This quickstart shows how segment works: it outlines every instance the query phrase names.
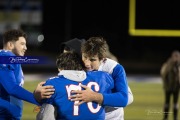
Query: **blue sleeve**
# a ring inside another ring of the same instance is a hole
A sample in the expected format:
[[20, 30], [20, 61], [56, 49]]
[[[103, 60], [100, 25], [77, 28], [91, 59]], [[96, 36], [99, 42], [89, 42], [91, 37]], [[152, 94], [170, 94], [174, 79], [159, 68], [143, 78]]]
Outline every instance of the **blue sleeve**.
[[0, 98], [0, 108], [3, 108], [9, 111], [11, 115], [15, 118], [20, 119], [21, 117], [21, 108], [18, 107], [18, 106], [11, 104], [9, 104], [11, 103], [7, 101]]
[[128, 99], [128, 86], [126, 78], [126, 74], [124, 69], [119, 63], [113, 70], [112, 76], [114, 80], [114, 86], [113, 93], [109, 94], [107, 94], [103, 93], [103, 105], [107, 106], [118, 107], [125, 107], [127, 105]]
[[16, 81], [15, 83], [16, 79], [14, 75], [14, 72], [11, 70], [4, 69], [0, 69], [0, 84], [2, 84], [2, 85], [8, 93], [9, 94], [18, 98], [34, 104], [39, 105], [39, 104], [35, 99], [33, 93], [30, 92], [26, 90], [22, 87], [17, 84], [16, 85]]

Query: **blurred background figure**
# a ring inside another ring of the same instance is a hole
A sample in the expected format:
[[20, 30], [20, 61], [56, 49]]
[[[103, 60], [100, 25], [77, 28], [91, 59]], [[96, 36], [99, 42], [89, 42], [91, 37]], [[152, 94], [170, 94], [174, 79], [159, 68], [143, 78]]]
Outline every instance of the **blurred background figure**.
[[180, 52], [176, 50], [174, 51], [173, 51], [170, 58], [162, 65], [161, 70], [161, 75], [163, 82], [163, 86], [165, 95], [164, 112], [164, 120], [167, 120], [168, 118], [168, 114], [171, 112], [169, 112], [171, 96], [173, 96], [173, 114], [174, 120], [178, 120], [178, 100], [180, 84]]

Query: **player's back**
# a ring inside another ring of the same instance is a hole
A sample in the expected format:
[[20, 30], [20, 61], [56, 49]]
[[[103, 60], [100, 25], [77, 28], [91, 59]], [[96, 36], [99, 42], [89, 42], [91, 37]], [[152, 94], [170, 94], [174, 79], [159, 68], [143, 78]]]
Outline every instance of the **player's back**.
[[98, 71], [94, 72], [87, 72], [86, 77], [86, 79], [80, 83], [72, 80], [67, 79], [63, 76], [62, 75], [47, 81], [46, 85], [51, 84], [49, 85], [53, 85], [55, 89], [55, 93], [52, 97], [52, 98], [45, 102], [50, 103], [57, 107], [58, 114], [57, 118], [59, 119], [74, 120], [104, 120], [105, 118], [105, 112], [103, 106], [98, 105], [97, 103], [93, 102], [84, 103], [79, 106], [75, 106], [75, 102], [76, 103], [80, 101], [76, 101], [74, 102], [69, 100], [68, 97], [69, 96], [71, 95], [71, 91], [76, 90], [82, 90], [82, 87], [81, 89], [80, 84], [82, 84], [86, 85], [92, 89], [93, 90], [99, 92], [103, 92], [107, 93], [111, 91], [111, 90], [114, 86], [112, 78], [106, 73]]

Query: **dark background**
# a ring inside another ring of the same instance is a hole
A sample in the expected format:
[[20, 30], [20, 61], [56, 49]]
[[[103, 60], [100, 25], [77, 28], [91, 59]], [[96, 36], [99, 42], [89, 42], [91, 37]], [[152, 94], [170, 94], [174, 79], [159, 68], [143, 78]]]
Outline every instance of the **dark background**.
[[[45, 41], [43, 45], [43, 48], [56, 52], [56, 54], [59, 49], [59, 45], [60, 43], [75, 37], [88, 39], [88, 37], [95, 36], [104, 36], [109, 44], [111, 52], [118, 57], [119, 61], [126, 69], [127, 73], [140, 73], [159, 74], [159, 71], [162, 64], [170, 55], [173, 50], [178, 49], [179, 51], [180, 42], [179, 37], [154, 37], [130, 36], [128, 32], [129, 12], [129, 1], [127, 0], [116, 1], [104, 0], [93, 0], [79, 1], [67, 0], [65, 1], [60, 1], [59, 0], [60, 4], [56, 4], [49, 1], [44, 1], [44, 16], [43, 29], [45, 36]], [[149, 29], [180, 29], [180, 19], [178, 1], [164, 1], [160, 0], [156, 1], [148, 0], [136, 0], [136, 28]]]
[[[117, 57], [119, 61], [125, 68], [127, 74], [139, 74], [143, 73], [150, 74], [159, 74], [160, 68], [162, 64], [170, 55], [173, 50], [180, 50], [180, 41], [179, 37], [165, 37], [161, 36], [157, 37], [149, 36], [144, 37], [142, 36], [132, 36], [128, 33], [129, 21], [129, 0], [63, 0], [57, 1], [43, 0], [42, 3], [42, 14], [43, 12], [42, 25], [34, 29], [41, 30], [44, 35], [44, 40], [38, 47], [30, 45], [28, 47], [29, 49], [27, 54], [37, 54], [44, 55], [52, 57], [52, 63], [55, 63], [55, 58], [59, 53], [61, 43], [76, 37], [77, 38], [82, 38], [87, 39], [93, 36], [103, 36], [107, 41], [109, 45], [111, 52]], [[178, 0], [167, 1], [161, 0], [136, 0], [136, 29], [151, 29], [180, 30], [180, 15], [179, 13], [180, 9]], [[55, 64], [50, 64], [30, 69], [30, 67], [25, 67], [25, 70], [32, 71], [56, 71]], [[27, 30], [27, 23], [24, 28]]]

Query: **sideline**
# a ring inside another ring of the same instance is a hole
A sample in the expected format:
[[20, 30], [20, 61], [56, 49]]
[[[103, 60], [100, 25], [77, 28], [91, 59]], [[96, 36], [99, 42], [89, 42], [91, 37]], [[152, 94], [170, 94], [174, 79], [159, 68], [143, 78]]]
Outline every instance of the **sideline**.
[[49, 74], [45, 73], [37, 74], [26, 74], [28, 73], [24, 74], [24, 80], [27, 81], [35, 81], [39, 80], [40, 81], [44, 81], [50, 78], [50, 77], [57, 76], [57, 74]]
[[137, 82], [141, 82], [154, 83], [162, 83], [162, 81], [160, 75], [149, 75], [143, 74], [140, 74], [136, 75], [128, 75], [127, 78], [128, 82], [135, 82], [133, 81]]
[[[156, 75], [152, 75], [140, 74], [136, 75], [138, 74], [133, 75], [134, 74], [130, 75], [127, 75], [127, 78], [128, 82], [142, 82], [157, 83], [162, 83], [160, 76]], [[53, 73], [49, 74], [45, 73], [40, 73], [42, 74], [24, 74], [25, 80], [26, 81], [35, 81], [40, 80], [40, 81], [44, 80], [44, 81], [50, 78], [51, 77], [57, 76], [57, 75], [56, 73], [52, 74]]]

